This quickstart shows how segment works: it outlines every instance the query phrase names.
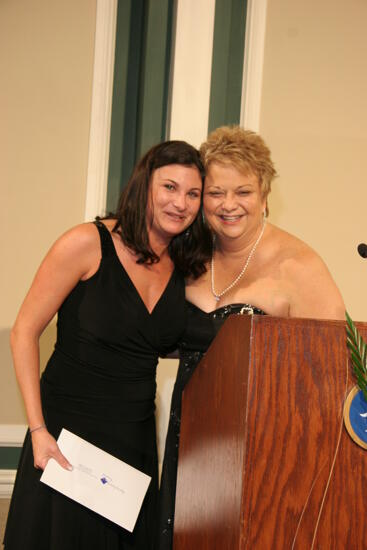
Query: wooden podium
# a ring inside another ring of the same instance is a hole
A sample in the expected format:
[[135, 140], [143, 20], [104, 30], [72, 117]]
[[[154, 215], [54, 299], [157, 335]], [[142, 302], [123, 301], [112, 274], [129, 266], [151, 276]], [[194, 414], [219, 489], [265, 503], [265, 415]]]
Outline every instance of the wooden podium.
[[[225, 323], [184, 391], [183, 402], [174, 537], [174, 550], [296, 550], [320, 549], [361, 550], [367, 548], [367, 452], [353, 442], [343, 426], [343, 404], [346, 394], [355, 383], [348, 360], [344, 322], [278, 318], [263, 316], [231, 316]], [[367, 337], [367, 324], [357, 324], [363, 336]]]

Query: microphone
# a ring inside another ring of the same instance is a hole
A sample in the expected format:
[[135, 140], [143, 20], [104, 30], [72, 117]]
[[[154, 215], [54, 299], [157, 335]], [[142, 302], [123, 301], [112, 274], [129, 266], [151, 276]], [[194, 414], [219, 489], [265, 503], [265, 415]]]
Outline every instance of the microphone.
[[358, 252], [362, 258], [367, 258], [367, 245], [364, 243], [360, 243], [357, 248]]

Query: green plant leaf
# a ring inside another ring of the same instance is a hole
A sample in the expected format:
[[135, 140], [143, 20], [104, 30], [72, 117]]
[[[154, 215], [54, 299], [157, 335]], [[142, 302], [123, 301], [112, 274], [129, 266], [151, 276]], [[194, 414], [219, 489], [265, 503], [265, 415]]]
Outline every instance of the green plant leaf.
[[350, 355], [353, 371], [359, 387], [362, 391], [365, 398], [367, 401], [367, 346], [362, 337], [348, 313], [345, 311], [347, 327], [346, 325], [347, 342], [347, 346], [350, 351]]

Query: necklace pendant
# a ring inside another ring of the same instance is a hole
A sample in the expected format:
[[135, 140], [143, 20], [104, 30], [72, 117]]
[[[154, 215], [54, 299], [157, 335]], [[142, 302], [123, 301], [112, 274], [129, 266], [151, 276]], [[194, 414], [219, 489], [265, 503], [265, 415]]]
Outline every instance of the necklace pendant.
[[215, 295], [215, 299], [218, 303], [220, 299], [220, 296]]

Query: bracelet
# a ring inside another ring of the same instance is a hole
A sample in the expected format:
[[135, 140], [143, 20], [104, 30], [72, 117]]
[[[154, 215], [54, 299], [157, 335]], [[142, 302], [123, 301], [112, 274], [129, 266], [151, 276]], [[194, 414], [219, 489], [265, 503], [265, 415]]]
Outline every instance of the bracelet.
[[43, 428], [46, 428], [46, 425], [45, 424], [41, 424], [41, 425], [29, 430], [30, 435], [31, 434], [36, 431]]

